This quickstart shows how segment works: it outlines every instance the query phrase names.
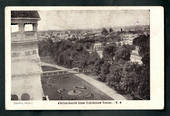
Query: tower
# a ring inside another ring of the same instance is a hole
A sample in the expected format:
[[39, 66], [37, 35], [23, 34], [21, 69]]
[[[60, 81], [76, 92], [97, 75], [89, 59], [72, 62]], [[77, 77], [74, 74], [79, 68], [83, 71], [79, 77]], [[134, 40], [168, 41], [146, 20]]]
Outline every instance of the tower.
[[11, 81], [11, 100], [42, 100], [43, 94], [42, 86], [41, 81], [41, 74], [42, 72], [40, 64], [40, 58], [38, 53], [38, 49], [37, 40], [38, 42], [37, 35], [37, 30], [38, 22], [40, 19], [40, 17], [37, 11], [11, 11], [11, 31], [15, 31], [16, 32], [11, 32], [11, 63], [12, 67], [11, 70], [12, 74]]

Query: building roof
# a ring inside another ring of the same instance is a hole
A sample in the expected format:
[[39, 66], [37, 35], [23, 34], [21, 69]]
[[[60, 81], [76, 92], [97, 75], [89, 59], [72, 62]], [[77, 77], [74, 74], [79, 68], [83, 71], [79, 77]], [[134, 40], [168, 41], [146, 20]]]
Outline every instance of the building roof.
[[33, 18], [40, 19], [40, 17], [38, 11], [11, 11], [11, 18], [22, 18], [24, 19], [27, 18], [25, 19], [29, 18]]

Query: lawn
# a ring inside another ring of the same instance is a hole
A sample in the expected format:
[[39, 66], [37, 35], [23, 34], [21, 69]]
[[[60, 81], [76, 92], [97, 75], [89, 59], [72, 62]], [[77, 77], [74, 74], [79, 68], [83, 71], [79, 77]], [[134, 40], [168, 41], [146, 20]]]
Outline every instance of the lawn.
[[45, 95], [48, 95], [49, 99], [52, 100], [109, 100], [113, 99], [111, 98], [96, 88], [85, 81], [76, 76], [72, 74], [69, 74], [65, 75], [59, 75], [47, 77], [43, 76], [42, 75], [41, 79], [43, 90]]
[[41, 65], [42, 71], [52, 71], [59, 70], [59, 69], [47, 66], [42, 66]]

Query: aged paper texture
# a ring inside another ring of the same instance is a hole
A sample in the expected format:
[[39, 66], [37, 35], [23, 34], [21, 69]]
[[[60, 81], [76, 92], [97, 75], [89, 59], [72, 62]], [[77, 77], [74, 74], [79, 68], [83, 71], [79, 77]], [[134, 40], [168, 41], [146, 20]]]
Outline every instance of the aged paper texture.
[[164, 109], [164, 18], [164, 11], [163, 7], [157, 6], [149, 6], [145, 7], [137, 6], [126, 7], [120, 6], [105, 7], [103, 6], [96, 7], [92, 6], [88, 7], [68, 6], [56, 7], [45, 6], [41, 7], [5, 7], [5, 68], [6, 72], [5, 81], [5, 101], [7, 110], [93, 110], [97, 110], [106, 109], [110, 110], [117, 109]]

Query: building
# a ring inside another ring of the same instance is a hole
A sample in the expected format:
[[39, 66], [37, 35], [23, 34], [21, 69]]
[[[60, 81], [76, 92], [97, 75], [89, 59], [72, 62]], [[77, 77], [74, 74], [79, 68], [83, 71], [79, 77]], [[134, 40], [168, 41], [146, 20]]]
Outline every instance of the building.
[[121, 35], [121, 40], [123, 41], [120, 41], [120, 44], [123, 45], [133, 45], [133, 39], [134, 39], [139, 35], [135, 34], [130, 34], [129, 33]]
[[97, 42], [99, 43], [95, 43], [93, 47], [93, 50], [97, 52], [100, 58], [104, 57], [103, 56], [103, 46], [101, 42]]
[[41, 82], [41, 74], [42, 72], [40, 64], [40, 58], [38, 54], [38, 49], [37, 40], [38, 42], [37, 35], [37, 30], [38, 22], [40, 19], [39, 15], [37, 11], [11, 11], [11, 30], [13, 30], [11, 33], [11, 58], [12, 62], [11, 63], [12, 67], [11, 70], [12, 74], [11, 81], [11, 100], [42, 100], [44, 94], [43, 93]]
[[142, 64], [142, 60], [141, 62], [142, 58], [139, 54], [139, 47], [136, 46], [135, 50], [134, 51], [133, 49], [130, 57], [130, 61], [135, 63]]

